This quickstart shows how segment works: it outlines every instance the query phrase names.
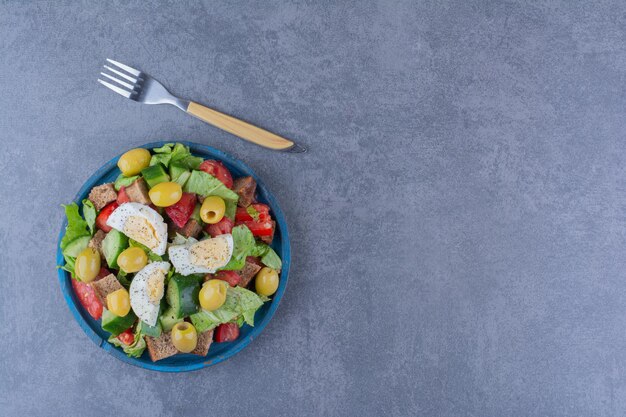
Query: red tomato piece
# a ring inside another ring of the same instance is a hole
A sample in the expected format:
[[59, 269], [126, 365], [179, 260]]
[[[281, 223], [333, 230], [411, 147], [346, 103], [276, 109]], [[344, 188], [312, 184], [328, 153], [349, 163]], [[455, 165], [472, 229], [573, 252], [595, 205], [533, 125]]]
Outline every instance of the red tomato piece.
[[232, 233], [231, 232], [234, 225], [233, 221], [226, 217], [224, 217], [218, 223], [214, 224], [207, 224], [205, 227], [205, 231], [211, 235], [211, 237], [215, 237], [219, 235]]
[[165, 211], [170, 218], [174, 223], [174, 224], [180, 228], [183, 228], [193, 213], [196, 203], [196, 195], [192, 193], [183, 193], [181, 199], [175, 204], [171, 206], [165, 208]]
[[101, 268], [97, 276], [96, 275], [95, 281], [105, 277], [111, 273], [107, 268], [103, 267], [101, 267]]
[[79, 281], [75, 279], [71, 279], [73, 289], [79, 301], [82, 306], [93, 318], [97, 320], [101, 318], [103, 309], [103, 305], [102, 304], [96, 295], [93, 287], [86, 283]]
[[236, 222], [236, 225], [244, 225], [248, 227], [254, 236], [272, 236], [274, 232], [274, 222], [267, 220], [269, 221], [240, 221]]
[[232, 287], [233, 287], [237, 286], [240, 282], [241, 281], [241, 277], [237, 272], [233, 271], [218, 271], [217, 273], [213, 274], [212, 274], [211, 278], [213, 279], [217, 279], [225, 281]]
[[224, 342], [228, 342], [236, 340], [239, 336], [240, 329], [236, 323], [226, 323], [218, 326], [215, 332], [215, 342], [220, 343]]
[[121, 205], [125, 203], [130, 202], [130, 199], [125, 190], [126, 187], [122, 186], [118, 192], [117, 203], [119, 205]]
[[[253, 204], [249, 207], [252, 207], [252, 211], [247, 208], [238, 207], [236, 212], [235, 219], [237, 221], [257, 221], [262, 222], [271, 220], [271, 217], [269, 213], [270, 208], [265, 204], [258, 203], [260, 204]], [[250, 214], [250, 210], [253, 214], [255, 210], [258, 213], [255, 218]]]
[[131, 345], [134, 341], [134, 335], [131, 329], [132, 328], [129, 328], [117, 336], [120, 341], [121, 342], [126, 345]]
[[198, 169], [207, 173], [211, 175], [219, 180], [228, 188], [232, 188], [233, 184], [233, 179], [231, 174], [229, 171], [221, 161], [211, 160], [206, 160], [200, 165]]
[[107, 233], [113, 229], [105, 223], [113, 212], [120, 205], [115, 201], [110, 203], [101, 210], [96, 219], [96, 226], [100, 229]]

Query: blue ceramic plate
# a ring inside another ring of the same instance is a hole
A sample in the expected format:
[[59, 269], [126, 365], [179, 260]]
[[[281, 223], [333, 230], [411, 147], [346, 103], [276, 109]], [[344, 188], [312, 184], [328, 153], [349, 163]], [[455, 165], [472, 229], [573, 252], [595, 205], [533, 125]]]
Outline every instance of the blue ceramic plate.
[[[258, 310], [255, 317], [255, 326], [251, 327], [246, 324], [241, 329], [240, 337], [235, 341], [226, 343], [213, 343], [206, 357], [188, 354], [181, 354], [156, 362], [151, 361], [146, 350], [141, 358], [130, 358], [119, 348], [115, 347], [107, 342], [109, 334], [102, 329], [99, 321], [94, 320], [81, 306], [72, 290], [70, 274], [60, 268], [57, 272], [64, 297], [71, 311], [78, 323], [91, 340], [110, 354], [123, 361], [143, 368], [166, 372], [181, 372], [195, 370], [213, 365], [225, 360], [239, 352], [261, 333], [274, 314], [286, 288], [290, 263], [290, 244], [286, 221], [276, 200], [257, 175], [244, 163], [223, 152], [208, 146], [186, 142], [181, 142], [190, 147], [192, 153], [205, 159], [215, 159], [223, 162], [235, 178], [249, 175], [255, 177], [259, 201], [269, 205], [277, 223], [275, 237], [272, 246], [281, 258], [283, 263], [279, 287], [273, 298]], [[120, 173], [117, 165], [118, 155], [96, 171], [81, 188], [74, 200], [79, 206], [94, 186], [114, 181]], [[148, 149], [162, 146], [167, 142], [154, 142], [141, 146]], [[64, 259], [59, 247], [57, 254], [57, 265], [64, 265]], [[64, 219], [59, 236], [59, 243], [65, 232], [67, 221]]]

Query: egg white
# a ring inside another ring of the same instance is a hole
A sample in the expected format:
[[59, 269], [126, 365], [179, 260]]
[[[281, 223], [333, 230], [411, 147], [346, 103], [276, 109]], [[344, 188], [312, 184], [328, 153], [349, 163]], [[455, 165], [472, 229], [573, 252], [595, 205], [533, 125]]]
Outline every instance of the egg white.
[[136, 316], [150, 326], [156, 325], [160, 306], [160, 300], [150, 300], [150, 292], [155, 290], [149, 286], [157, 285], [164, 294], [164, 283], [165, 277], [171, 268], [169, 262], [152, 262], [147, 265], [136, 274], [131, 282], [130, 289], [130, 303], [132, 309]]
[[[156, 255], [165, 255], [167, 244], [167, 226], [162, 216], [156, 211], [150, 207], [139, 203], [129, 202], [121, 205], [113, 211], [107, 221], [107, 225], [123, 233], [132, 239], [149, 247]], [[154, 235], [146, 236], [142, 233], [130, 233], [124, 228], [126, 227], [130, 217], [144, 219], [151, 227], [154, 231]], [[152, 246], [147, 238], [156, 238], [157, 244]]]
[[[198, 242], [192, 242], [182, 245], [171, 245], [168, 249], [169, 258], [176, 271], [182, 275], [188, 275], [198, 273], [214, 273], [220, 268], [226, 265], [232, 257], [233, 249], [233, 239], [231, 234], [223, 234], [210, 239], [203, 240]], [[226, 256], [224, 257], [219, 254], [209, 254], [212, 265], [206, 264], [193, 264], [192, 259], [191, 252], [196, 246], [207, 240], [212, 240], [219, 243], [221, 248], [226, 250]], [[225, 249], [220, 245], [226, 245]]]

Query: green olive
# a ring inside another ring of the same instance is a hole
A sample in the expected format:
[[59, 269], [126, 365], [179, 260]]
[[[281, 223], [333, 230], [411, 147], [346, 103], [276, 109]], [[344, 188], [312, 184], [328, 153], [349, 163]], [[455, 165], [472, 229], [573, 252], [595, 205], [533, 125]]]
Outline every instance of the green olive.
[[228, 285], [224, 280], [212, 279], [203, 284], [199, 294], [199, 301], [201, 306], [204, 310], [211, 311], [215, 310], [222, 306], [225, 302]]
[[178, 323], [173, 326], [171, 333], [172, 342], [178, 351], [185, 353], [188, 353], [192, 351], [196, 348], [197, 344], [197, 332], [195, 328], [192, 324], [183, 321]]
[[225, 211], [225, 203], [223, 199], [217, 196], [210, 196], [206, 197], [201, 206], [200, 213], [201, 218], [205, 223], [210, 224], [215, 224], [219, 222], [224, 217]]
[[150, 153], [147, 149], [139, 148], [132, 149], [122, 155], [118, 161], [117, 165], [122, 172], [124, 176], [129, 177], [139, 174], [143, 169], [149, 166], [151, 157]]
[[75, 263], [75, 273], [80, 280], [84, 282], [90, 282], [94, 280], [98, 274], [100, 270], [101, 261], [99, 252], [91, 247], [86, 247], [77, 257]]
[[121, 317], [125, 317], [129, 313], [131, 308], [129, 294], [125, 287], [120, 289], [109, 293], [106, 297], [107, 306], [108, 310], [117, 316]]
[[269, 296], [275, 293], [278, 287], [279, 283], [279, 279], [277, 271], [273, 269], [268, 267], [263, 267], [257, 274], [255, 280], [255, 284], [256, 292], [261, 295]]
[[140, 271], [143, 267], [147, 265], [148, 259], [147, 255], [141, 248], [137, 247], [130, 247], [121, 252], [117, 258], [117, 262], [119, 266], [124, 272], [129, 273], [134, 273]]
[[177, 203], [182, 197], [182, 188], [180, 184], [173, 182], [163, 182], [156, 185], [150, 189], [149, 194], [150, 199], [156, 206], [161, 207], [168, 207], [173, 205]]

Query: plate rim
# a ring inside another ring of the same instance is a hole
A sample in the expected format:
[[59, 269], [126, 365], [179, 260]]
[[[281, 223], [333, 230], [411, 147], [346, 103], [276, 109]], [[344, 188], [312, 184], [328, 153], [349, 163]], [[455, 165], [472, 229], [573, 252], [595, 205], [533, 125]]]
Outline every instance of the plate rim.
[[[290, 242], [286, 218], [275, 197], [269, 190], [253, 169], [242, 161], [223, 151], [207, 145], [186, 141], [157, 141], [147, 143], [127, 149], [142, 148], [151, 149], [169, 143], [181, 143], [189, 147], [192, 152], [207, 154], [218, 159], [223, 160], [254, 177], [259, 188], [271, 207], [280, 232], [282, 259], [283, 265], [279, 287], [273, 298], [269, 309], [261, 321], [257, 323], [246, 337], [239, 340], [232, 346], [212, 359], [193, 363], [178, 365], [167, 365], [130, 357], [98, 335], [84, 318], [80, 310], [83, 306], [78, 306], [72, 298], [73, 290], [69, 273], [59, 267], [65, 262], [60, 246], [60, 242], [65, 233], [67, 218], [63, 216], [57, 243], [57, 255], [56, 260], [59, 281], [65, 302], [84, 333], [98, 346], [121, 361], [141, 368], [155, 371], [176, 373], [199, 370], [222, 362], [237, 354], [254, 340], [263, 330], [273, 317], [286, 290], [291, 260], [291, 253]], [[116, 167], [118, 160], [123, 153], [112, 158], [95, 171], [83, 184], [72, 201], [80, 205], [84, 195], [100, 181], [103, 176]]]

